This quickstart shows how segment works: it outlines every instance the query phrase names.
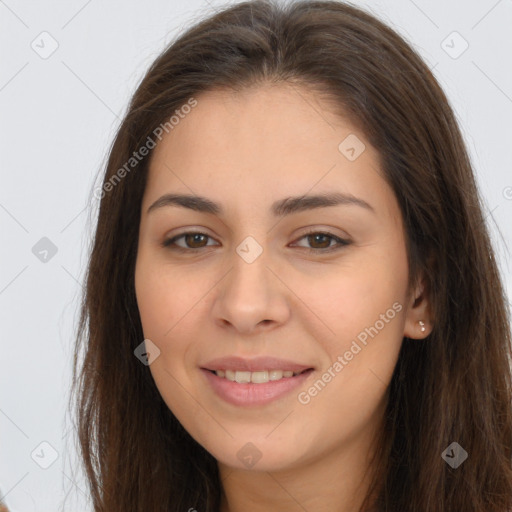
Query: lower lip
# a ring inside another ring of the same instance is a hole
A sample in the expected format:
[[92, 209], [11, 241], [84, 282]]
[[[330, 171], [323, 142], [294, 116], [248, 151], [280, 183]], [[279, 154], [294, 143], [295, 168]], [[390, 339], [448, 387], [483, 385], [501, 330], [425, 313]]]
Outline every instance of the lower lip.
[[218, 377], [215, 373], [205, 369], [201, 369], [211, 386], [218, 395], [228, 403], [238, 406], [250, 406], [263, 405], [271, 402], [289, 393], [301, 385], [313, 373], [312, 369], [293, 377], [283, 378], [279, 380], [266, 383], [254, 384], [256, 383], [239, 383], [231, 381], [225, 378]]

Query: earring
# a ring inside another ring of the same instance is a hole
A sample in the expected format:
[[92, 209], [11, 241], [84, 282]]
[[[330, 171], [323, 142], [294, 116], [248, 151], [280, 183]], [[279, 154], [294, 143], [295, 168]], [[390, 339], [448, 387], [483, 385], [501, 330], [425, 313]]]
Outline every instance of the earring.
[[419, 322], [421, 332], [425, 332], [426, 330], [425, 324], [421, 319]]

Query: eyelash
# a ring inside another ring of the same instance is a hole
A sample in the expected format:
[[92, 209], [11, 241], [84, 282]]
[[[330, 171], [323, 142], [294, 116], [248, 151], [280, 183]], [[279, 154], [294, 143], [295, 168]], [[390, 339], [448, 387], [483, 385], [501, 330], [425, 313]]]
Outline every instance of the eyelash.
[[[301, 247], [310, 253], [329, 252], [338, 250], [350, 244], [350, 240], [343, 239], [333, 234], [328, 232], [312, 230], [302, 235], [298, 240], [301, 240], [311, 235], [317, 234], [326, 236], [332, 239], [338, 243], [338, 246], [335, 246], [324, 249], [320, 249]], [[210, 239], [213, 238], [203, 232], [195, 231], [188, 231], [166, 240], [161, 243], [162, 247], [172, 250], [184, 253], [189, 253], [198, 251], [208, 246], [206, 246], [199, 248], [185, 248], [178, 246], [171, 247], [177, 240], [188, 235], [192, 235], [196, 234], [203, 235]]]

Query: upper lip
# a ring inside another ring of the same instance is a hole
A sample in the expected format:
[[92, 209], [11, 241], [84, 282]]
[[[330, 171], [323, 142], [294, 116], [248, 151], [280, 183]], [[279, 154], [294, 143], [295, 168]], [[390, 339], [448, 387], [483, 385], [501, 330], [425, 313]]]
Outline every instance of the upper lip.
[[241, 357], [225, 357], [212, 360], [203, 365], [202, 368], [212, 371], [222, 370], [243, 371], [251, 371], [251, 372], [267, 370], [277, 370], [299, 372], [312, 368], [310, 365], [304, 365], [288, 360], [272, 357], [258, 357], [250, 359], [245, 359]]

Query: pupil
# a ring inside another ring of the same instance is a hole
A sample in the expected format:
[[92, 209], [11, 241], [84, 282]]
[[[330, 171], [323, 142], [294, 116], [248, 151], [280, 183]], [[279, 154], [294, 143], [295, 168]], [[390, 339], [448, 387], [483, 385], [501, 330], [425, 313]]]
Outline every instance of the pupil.
[[188, 236], [192, 237], [192, 245], [197, 242], [199, 243], [201, 241], [200, 238], [205, 236], [201, 234], [193, 234]]
[[[310, 235], [311, 238], [313, 238], [315, 244], [320, 238], [320, 244], [322, 244], [321, 239], [324, 238], [327, 243], [327, 247], [329, 245], [329, 241], [327, 235], [321, 234], [318, 234], [314, 235]], [[325, 242], [322, 246], [322, 247], [325, 246]]]

